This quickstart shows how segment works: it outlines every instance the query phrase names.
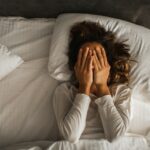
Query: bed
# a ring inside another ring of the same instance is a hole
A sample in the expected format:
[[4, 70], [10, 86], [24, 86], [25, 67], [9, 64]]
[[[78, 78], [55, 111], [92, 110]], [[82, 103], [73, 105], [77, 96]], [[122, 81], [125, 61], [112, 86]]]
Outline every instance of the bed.
[[[2, 5], [0, 7], [0, 42], [8, 47], [9, 50], [23, 58], [24, 63], [18, 67], [12, 72], [6, 76], [3, 80], [0, 80], [0, 149], [5, 150], [19, 150], [23, 149], [30, 150], [52, 150], [65, 149], [73, 150], [82, 149], [91, 150], [102, 149], [106, 150], [113, 149], [143, 149], [141, 150], [150, 149], [150, 132], [146, 134], [147, 136], [130, 134], [113, 143], [109, 143], [105, 140], [98, 141], [96, 140], [80, 140], [80, 142], [76, 144], [72, 144], [66, 141], [57, 141], [58, 130], [55, 118], [53, 114], [52, 102], [51, 100], [55, 89], [61, 82], [51, 77], [48, 72], [49, 50], [53, 29], [55, 25], [57, 15], [61, 12], [68, 12], [71, 5], [72, 7], [72, 12], [78, 4], [74, 2], [75, 6], [71, 3], [66, 4], [52, 2], [54, 4], [48, 7], [48, 1], [40, 2], [40, 1], [28, 3], [24, 2], [20, 5], [19, 1], [14, 2], [7, 5], [10, 11], [6, 12], [6, 4], [1, 0]], [[110, 11], [109, 13], [105, 13], [106, 7], [103, 8], [102, 12], [99, 12], [98, 7], [94, 12], [98, 14], [108, 15], [112, 17], [116, 17], [130, 21], [144, 26], [150, 29], [149, 19], [145, 22], [147, 15], [144, 16], [145, 12], [149, 12], [149, 6], [146, 1], [143, 4], [137, 3], [137, 7], [136, 12], [129, 7], [130, 12], [124, 11], [118, 16]], [[91, 8], [88, 9], [89, 4], [82, 1], [80, 6], [87, 4], [84, 12], [91, 12]], [[93, 9], [100, 2], [96, 1], [92, 6]], [[75, 11], [81, 12], [81, 7], [80, 7]], [[118, 11], [122, 8], [120, 3]], [[37, 10], [41, 10], [42, 12], [38, 14]], [[48, 11], [44, 11], [44, 7], [47, 8]], [[26, 10], [24, 6], [27, 6], [28, 12]], [[30, 20], [24, 17], [30, 17]], [[110, 3], [109, 8], [113, 5]], [[51, 7], [55, 4], [55, 8]], [[57, 8], [65, 8], [63, 10]], [[128, 17], [124, 16], [128, 13]]]
[[134, 150], [140, 146], [141, 146], [141, 149], [146, 149], [149, 141], [149, 139], [143, 136], [139, 136], [129, 135], [123, 138], [119, 141], [113, 144], [109, 143], [105, 140], [100, 141], [92, 140], [81, 140], [79, 144], [73, 145], [66, 141], [57, 141], [57, 137], [58, 131], [56, 125], [56, 121], [53, 112], [51, 101], [53, 93], [56, 87], [61, 82], [49, 76], [47, 64], [48, 64], [48, 57], [50, 44], [52, 33], [55, 23], [56, 18], [43, 19], [45, 18], [27, 19], [20, 17], [1, 17], [0, 20], [0, 39], [1, 43], [7, 46], [14, 54], [18, 54], [20, 56], [24, 59], [24, 63], [17, 68], [3, 79], [0, 82], [0, 95], [1, 99], [0, 104], [0, 118], [1, 122], [0, 127], [0, 145], [3, 150], [8, 149], [15, 150], [23, 148], [36, 150], [45, 149], [53, 150], [58, 149], [93, 149], [93, 147], [98, 148], [107, 149], [118, 147], [120, 144], [120, 148], [126, 145], [126, 149], [130, 149], [129, 145], [132, 143]]

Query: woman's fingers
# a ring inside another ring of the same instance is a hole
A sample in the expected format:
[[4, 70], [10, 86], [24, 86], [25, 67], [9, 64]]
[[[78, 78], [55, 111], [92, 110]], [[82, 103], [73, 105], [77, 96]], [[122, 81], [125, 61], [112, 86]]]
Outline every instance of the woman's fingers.
[[74, 70], [78, 69], [76, 68], [79, 67], [81, 63], [82, 53], [82, 49], [80, 49], [78, 53], [78, 55], [77, 60], [75, 64], [74, 69]]
[[104, 67], [104, 57], [103, 59], [102, 51], [100, 47], [96, 47], [96, 49], [95, 49], [99, 62], [102, 68]]
[[88, 54], [89, 48], [87, 47], [85, 51], [86, 52], [83, 52], [81, 64], [81, 69], [82, 71], [85, 67], [86, 58]]
[[90, 55], [92, 54], [90, 54], [88, 66], [88, 71], [92, 70], [92, 65], [93, 57]]
[[95, 55], [93, 55], [93, 60], [94, 68], [97, 72], [99, 70], [96, 60]]
[[104, 60], [104, 64], [106, 67], [108, 63], [106, 53], [103, 47], [102, 49], [102, 53]]
[[90, 64], [91, 52], [89, 50], [87, 57], [86, 56], [85, 68], [83, 69], [89, 70]]
[[[101, 69], [105, 66], [109, 65], [107, 59], [106, 53], [104, 49], [105, 48], [95, 47], [97, 48], [93, 50], [93, 58], [92, 63], [95, 67], [94, 66], [95, 70], [97, 70]], [[81, 48], [79, 51], [78, 58], [77, 62], [74, 68], [74, 69], [80, 67], [81, 70], [86, 69], [88, 69], [91, 62], [91, 60], [89, 56], [88, 58], [89, 54], [92, 54], [92, 50], [89, 49], [89, 47], [84, 48], [86, 49]]]
[[99, 71], [101, 68], [102, 68], [98, 58], [96, 54], [95, 49], [93, 52], [94, 53], [95, 61], [96, 65], [97, 65]]

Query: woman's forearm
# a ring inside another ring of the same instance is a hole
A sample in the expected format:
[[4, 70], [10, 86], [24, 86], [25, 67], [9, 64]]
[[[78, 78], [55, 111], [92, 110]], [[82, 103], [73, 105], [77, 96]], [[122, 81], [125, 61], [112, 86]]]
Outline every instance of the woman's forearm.
[[109, 87], [106, 85], [96, 85], [97, 89], [97, 96], [100, 97], [104, 96], [105, 95], [111, 95], [110, 92]]
[[108, 140], [112, 141], [118, 137], [124, 135], [128, 127], [130, 119], [130, 107], [131, 95], [131, 91], [128, 87], [121, 85], [117, 90], [116, 96], [115, 98], [117, 99], [115, 103], [114, 102], [113, 97], [107, 93], [108, 92], [104, 90], [104, 93], [102, 93], [107, 95], [101, 96], [95, 100], [95, 102], [98, 106], [98, 111], [101, 118], [104, 130], [105, 135]]
[[[105, 95], [111, 95], [110, 90], [109, 92], [109, 87], [106, 85], [96, 85], [97, 91], [97, 96], [100, 97], [101, 97]], [[79, 93], [81, 93], [85, 94], [89, 96], [90, 94], [90, 88], [91, 87], [87, 86], [80, 85], [79, 87], [79, 91], [78, 89]]]
[[75, 98], [73, 105], [70, 110], [65, 116], [66, 117], [62, 118], [61, 119], [59, 122], [59, 127], [61, 131], [61, 132], [65, 139], [73, 143], [76, 143], [79, 139], [86, 125], [86, 119], [89, 106], [90, 102], [90, 97], [86, 95], [78, 93]]

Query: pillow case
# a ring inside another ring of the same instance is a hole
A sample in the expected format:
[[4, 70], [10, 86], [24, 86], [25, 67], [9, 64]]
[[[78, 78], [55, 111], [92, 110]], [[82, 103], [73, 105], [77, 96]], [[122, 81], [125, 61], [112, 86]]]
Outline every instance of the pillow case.
[[10, 73], [20, 65], [25, 61], [20, 57], [16, 55], [11, 53], [5, 45], [0, 44], [0, 80], [4, 78], [4, 77]]
[[[150, 99], [149, 101], [150, 95], [150, 60], [149, 62], [150, 54], [150, 41], [149, 43], [150, 35], [150, 30], [144, 27], [125, 21], [118, 19], [97, 15], [87, 14], [71, 13], [66, 14], [62, 14], [58, 16], [53, 32], [52, 37], [49, 55], [49, 61], [48, 65], [49, 75], [55, 79], [59, 81], [67, 81], [71, 80], [72, 73], [69, 69], [67, 52], [68, 52], [69, 37], [70, 29], [74, 23], [80, 22], [85, 20], [89, 21], [98, 22], [108, 30], [110, 30], [116, 33], [117, 39], [122, 41], [128, 39], [125, 43], [129, 45], [130, 49], [131, 59], [138, 61], [136, 62], [132, 61], [130, 74], [130, 81], [129, 85], [132, 90], [132, 97], [133, 101], [132, 105], [134, 109], [132, 111], [133, 117], [133, 121], [130, 126], [129, 131], [136, 133], [143, 134], [145, 135], [150, 128], [150, 120], [148, 117], [150, 114]], [[143, 115], [148, 114], [142, 118], [142, 117], [142, 113]], [[138, 109], [140, 105], [140, 110]]]

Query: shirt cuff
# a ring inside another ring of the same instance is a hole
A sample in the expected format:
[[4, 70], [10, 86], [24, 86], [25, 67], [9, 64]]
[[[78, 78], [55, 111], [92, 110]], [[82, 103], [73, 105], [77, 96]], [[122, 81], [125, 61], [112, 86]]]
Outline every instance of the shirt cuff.
[[88, 107], [91, 101], [90, 96], [87, 95], [82, 93], [78, 93], [78, 95], [77, 93], [74, 101], [74, 104], [77, 106], [84, 106], [86, 109], [86, 105]]
[[111, 95], [105, 95], [101, 97], [100, 97], [95, 100], [95, 103], [98, 105], [105, 105], [109, 103], [113, 103], [113, 100]]

